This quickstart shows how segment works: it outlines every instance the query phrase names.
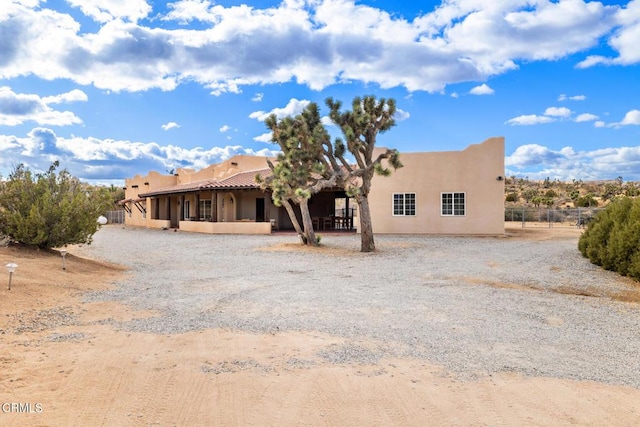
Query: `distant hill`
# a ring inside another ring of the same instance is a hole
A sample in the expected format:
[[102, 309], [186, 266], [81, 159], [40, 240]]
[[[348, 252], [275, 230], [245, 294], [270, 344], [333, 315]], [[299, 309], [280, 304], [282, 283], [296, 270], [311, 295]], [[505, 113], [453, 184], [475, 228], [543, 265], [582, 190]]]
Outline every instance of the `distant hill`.
[[574, 180], [570, 182], [563, 182], [547, 178], [541, 181], [532, 180], [513, 176], [505, 178], [505, 207], [525, 206], [536, 207], [565, 208], [605, 206], [617, 196], [628, 196], [633, 197], [640, 196], [640, 183], [634, 182], [624, 182], [622, 177], [609, 181], [590, 181]]

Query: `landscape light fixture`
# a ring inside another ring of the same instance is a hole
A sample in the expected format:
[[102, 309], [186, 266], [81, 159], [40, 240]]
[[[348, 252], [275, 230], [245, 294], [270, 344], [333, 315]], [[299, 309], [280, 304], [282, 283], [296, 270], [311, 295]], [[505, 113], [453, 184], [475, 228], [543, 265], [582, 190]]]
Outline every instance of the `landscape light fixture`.
[[12, 276], [18, 266], [18, 265], [14, 263], [10, 263], [6, 265], [6, 267], [9, 273], [9, 279], [8, 290], [12, 290], [11, 289]]
[[67, 251], [65, 250], [60, 250], [60, 253], [62, 257], [62, 269], [65, 270], [66, 270], [65, 262]]

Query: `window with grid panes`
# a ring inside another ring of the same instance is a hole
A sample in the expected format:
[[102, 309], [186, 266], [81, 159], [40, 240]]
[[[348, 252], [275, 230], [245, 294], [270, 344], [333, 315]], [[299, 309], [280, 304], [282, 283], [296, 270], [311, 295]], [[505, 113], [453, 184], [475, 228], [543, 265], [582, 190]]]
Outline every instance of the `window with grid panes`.
[[393, 216], [416, 216], [416, 197], [415, 193], [393, 193]]
[[466, 214], [465, 197], [465, 193], [453, 193], [442, 193], [441, 200], [441, 216], [463, 216]]

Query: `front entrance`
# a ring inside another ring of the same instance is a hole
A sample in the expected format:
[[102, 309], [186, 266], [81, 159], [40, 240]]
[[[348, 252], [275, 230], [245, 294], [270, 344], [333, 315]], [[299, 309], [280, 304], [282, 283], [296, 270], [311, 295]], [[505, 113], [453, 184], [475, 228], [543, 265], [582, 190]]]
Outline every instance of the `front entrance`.
[[255, 219], [256, 217], [256, 222], [264, 222], [265, 220], [265, 199], [263, 198], [256, 198], [256, 212]]

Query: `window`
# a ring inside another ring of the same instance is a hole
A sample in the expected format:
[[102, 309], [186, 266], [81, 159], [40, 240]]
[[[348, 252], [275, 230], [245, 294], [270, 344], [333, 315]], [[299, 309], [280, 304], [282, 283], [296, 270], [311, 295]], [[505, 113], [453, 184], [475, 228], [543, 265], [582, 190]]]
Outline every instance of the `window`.
[[200, 200], [199, 208], [200, 212], [200, 219], [203, 220], [208, 220], [211, 218], [212, 212], [212, 201], [210, 200]]
[[465, 216], [465, 193], [442, 193], [441, 216]]
[[416, 210], [415, 193], [393, 193], [393, 216], [416, 216]]
[[183, 213], [183, 215], [184, 219], [189, 220], [190, 218], [190, 201], [185, 199], [183, 207], [184, 208]]

